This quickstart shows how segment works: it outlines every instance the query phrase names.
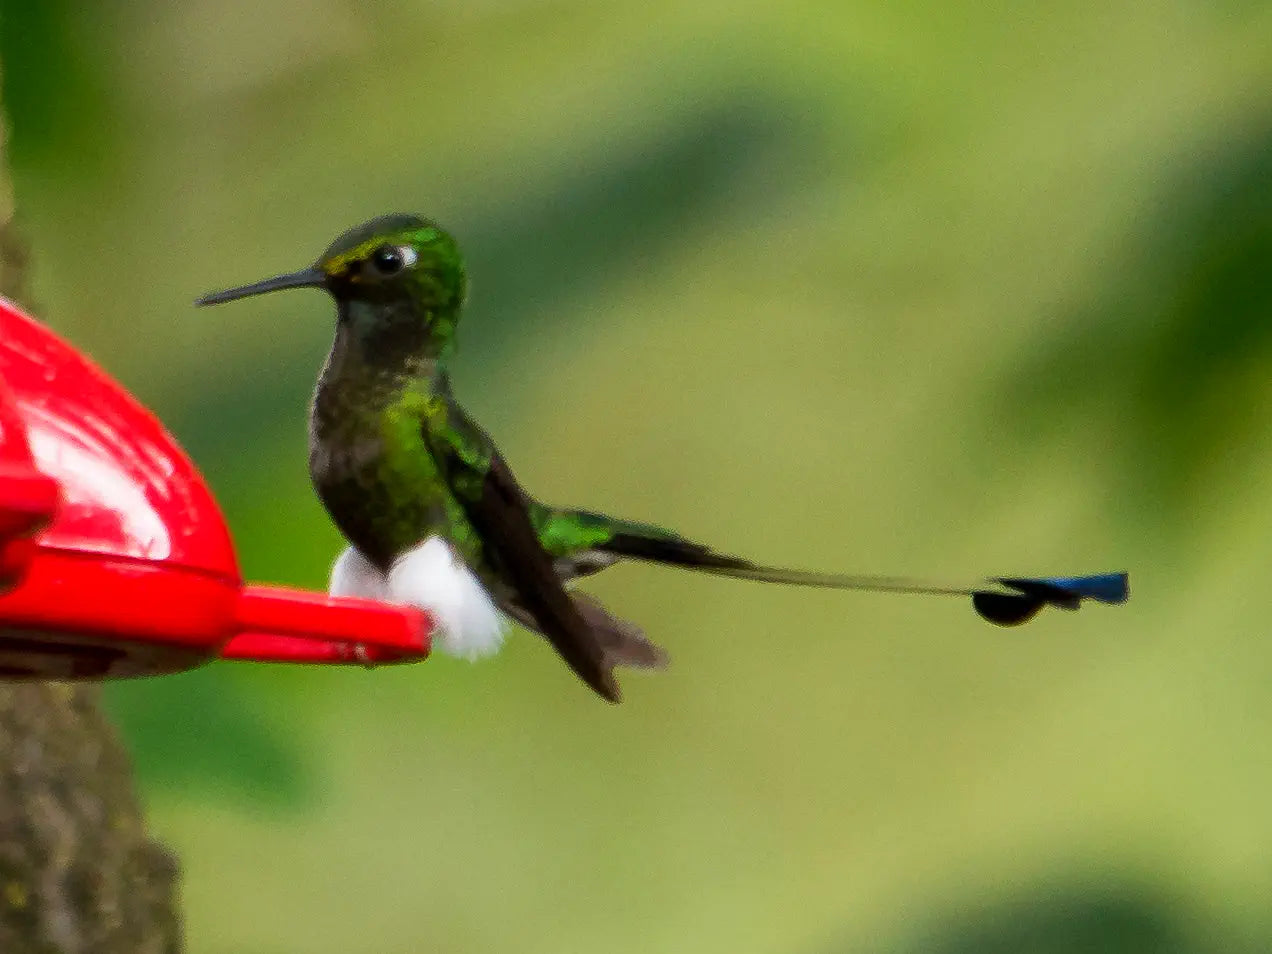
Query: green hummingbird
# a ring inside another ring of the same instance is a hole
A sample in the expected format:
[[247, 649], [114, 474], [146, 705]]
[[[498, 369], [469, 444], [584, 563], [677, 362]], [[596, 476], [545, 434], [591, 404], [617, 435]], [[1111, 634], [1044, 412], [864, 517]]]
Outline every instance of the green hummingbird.
[[409, 603], [428, 611], [435, 625], [434, 644], [450, 654], [474, 658], [499, 650], [508, 617], [545, 636], [579, 678], [606, 699], [617, 703], [621, 693], [612, 672], [614, 666], [663, 667], [667, 656], [639, 630], [567, 584], [623, 560], [647, 561], [732, 577], [815, 587], [970, 596], [980, 615], [1003, 626], [1025, 622], [1047, 604], [1075, 610], [1082, 599], [1118, 604], [1129, 597], [1126, 573], [1050, 578], [1002, 577], [976, 585], [942, 585], [900, 578], [817, 573], [766, 566], [710, 548], [655, 525], [541, 503], [524, 491], [489, 435], [468, 416], [453, 395], [449, 370], [467, 290], [465, 263], [454, 237], [432, 221], [409, 214], [381, 216], [344, 233], [308, 268], [199, 298], [197, 305], [210, 305], [288, 288], [319, 288], [332, 295], [337, 309], [334, 342], [318, 380], [309, 417], [309, 472], [317, 494], [349, 545], [332, 567], [330, 593]]

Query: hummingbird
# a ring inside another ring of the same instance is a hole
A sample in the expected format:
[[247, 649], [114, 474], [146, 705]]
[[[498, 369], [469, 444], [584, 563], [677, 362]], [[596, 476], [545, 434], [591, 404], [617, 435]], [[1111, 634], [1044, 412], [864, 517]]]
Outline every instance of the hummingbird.
[[455, 238], [437, 223], [415, 215], [391, 213], [342, 233], [310, 267], [201, 297], [195, 302], [202, 307], [287, 289], [314, 288], [329, 293], [336, 305], [334, 341], [318, 379], [309, 414], [309, 473], [318, 497], [348, 544], [332, 566], [329, 593], [404, 603], [422, 608], [434, 622], [434, 643], [446, 653], [473, 659], [498, 651], [509, 619], [543, 635], [582, 681], [611, 703], [621, 701], [614, 667], [661, 668], [668, 656], [639, 629], [569, 584], [621, 561], [636, 560], [742, 579], [827, 588], [968, 596], [982, 617], [1000, 625], [1022, 624], [1048, 605], [1073, 610], [1085, 599], [1116, 605], [1129, 597], [1126, 573], [1050, 578], [998, 577], [975, 584], [940, 584], [895, 577], [820, 573], [764, 565], [711, 548], [656, 525], [542, 503], [524, 490], [490, 436], [465, 412], [453, 394], [449, 373], [468, 284], [464, 259]]

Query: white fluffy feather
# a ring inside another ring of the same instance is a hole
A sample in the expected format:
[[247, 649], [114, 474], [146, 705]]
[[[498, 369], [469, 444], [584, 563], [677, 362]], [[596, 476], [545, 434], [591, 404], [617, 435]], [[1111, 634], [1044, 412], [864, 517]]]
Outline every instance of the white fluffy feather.
[[431, 537], [398, 558], [390, 569], [387, 580], [389, 599], [415, 606], [430, 614], [437, 626], [434, 642], [444, 653], [472, 660], [499, 652], [506, 634], [506, 623], [481, 581], [455, 553], [450, 543], [440, 537]]
[[428, 613], [435, 624], [434, 645], [444, 653], [472, 660], [499, 652], [506, 634], [506, 622], [480, 581], [442, 538], [431, 537], [397, 559], [386, 576], [355, 548], [349, 547], [337, 559], [332, 570], [329, 587], [329, 595], [399, 602], [414, 606]]
[[388, 582], [384, 574], [376, 567], [356, 548], [348, 547], [337, 559], [331, 571], [328, 593], [332, 596], [345, 597], [356, 597], [384, 601], [390, 599]]

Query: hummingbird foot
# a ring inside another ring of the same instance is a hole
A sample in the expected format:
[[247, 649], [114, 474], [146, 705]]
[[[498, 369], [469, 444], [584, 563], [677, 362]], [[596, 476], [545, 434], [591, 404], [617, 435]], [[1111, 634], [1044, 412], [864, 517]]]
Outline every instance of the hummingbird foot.
[[455, 553], [450, 544], [442, 538], [432, 537], [398, 557], [386, 575], [354, 547], [347, 548], [337, 560], [332, 571], [329, 593], [335, 596], [350, 596], [409, 604], [424, 611], [434, 622], [433, 645], [446, 654], [473, 660], [499, 652], [506, 634], [506, 622], [480, 580]]

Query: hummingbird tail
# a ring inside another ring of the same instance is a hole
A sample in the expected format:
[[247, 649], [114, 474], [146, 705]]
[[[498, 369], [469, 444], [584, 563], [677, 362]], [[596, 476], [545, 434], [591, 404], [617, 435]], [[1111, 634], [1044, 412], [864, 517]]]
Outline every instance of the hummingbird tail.
[[647, 669], [661, 669], [667, 667], [668, 659], [665, 651], [651, 641], [637, 625], [613, 615], [601, 604], [588, 594], [573, 592], [572, 597], [578, 610], [590, 627], [602, 652], [607, 667], [622, 666]]
[[[617, 666], [646, 669], [661, 669], [667, 667], [668, 659], [665, 650], [653, 643], [637, 625], [612, 615], [599, 601], [587, 594], [573, 591], [568, 595], [587, 626], [589, 637], [599, 652], [603, 669], [607, 675]], [[510, 601], [500, 601], [500, 607], [505, 613], [530, 630], [547, 637], [533, 616], [521, 604]]]
[[1072, 577], [1034, 578], [1006, 577], [992, 578], [977, 584], [939, 583], [898, 577], [825, 573], [766, 566], [715, 551], [710, 548], [675, 536], [628, 532], [625, 527], [596, 549], [615, 557], [624, 557], [691, 569], [734, 578], [818, 588], [971, 597], [975, 609], [985, 620], [1004, 626], [1025, 623], [1046, 606], [1075, 610], [1085, 598], [1107, 604], [1120, 604], [1129, 598], [1129, 584], [1126, 572]]

